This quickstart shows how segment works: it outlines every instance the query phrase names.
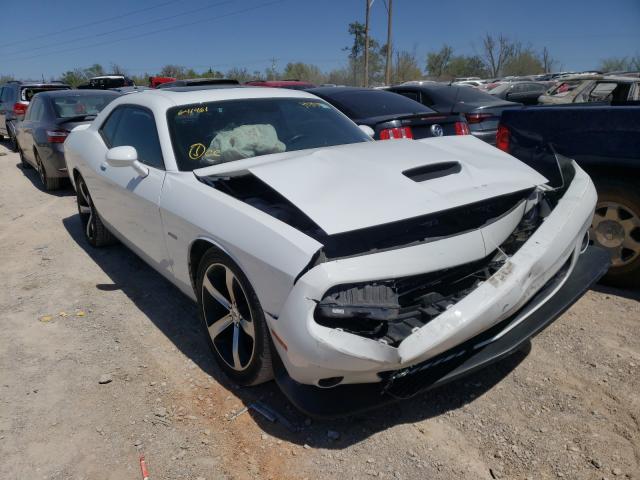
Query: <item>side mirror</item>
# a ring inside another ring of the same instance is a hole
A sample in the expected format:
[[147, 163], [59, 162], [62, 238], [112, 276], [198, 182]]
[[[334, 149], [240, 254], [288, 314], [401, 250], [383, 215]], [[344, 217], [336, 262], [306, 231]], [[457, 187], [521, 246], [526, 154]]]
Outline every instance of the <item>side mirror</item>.
[[131, 146], [120, 146], [109, 149], [106, 154], [106, 163], [113, 167], [132, 167], [140, 176], [145, 177], [149, 174], [149, 169], [139, 162], [136, 149]]
[[375, 134], [375, 131], [370, 127], [366, 125], [358, 125], [359, 129], [369, 136], [373, 138]]

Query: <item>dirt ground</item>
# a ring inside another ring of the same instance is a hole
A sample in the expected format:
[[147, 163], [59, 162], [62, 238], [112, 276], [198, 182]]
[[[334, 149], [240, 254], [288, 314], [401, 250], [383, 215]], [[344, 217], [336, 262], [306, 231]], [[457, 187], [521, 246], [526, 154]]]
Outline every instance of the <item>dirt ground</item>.
[[[335, 421], [311, 421], [290, 407], [273, 383], [256, 388], [236, 389], [220, 374], [199, 332], [194, 304], [122, 245], [94, 251], [83, 239], [73, 192], [69, 187], [53, 194], [42, 191], [35, 171], [20, 168], [18, 156], [0, 145], [0, 479], [141, 479], [139, 455], [145, 455], [151, 479], [316, 479], [320, 478], [455, 479], [589, 479], [640, 478], [640, 293], [599, 288], [592, 291], [532, 342], [532, 348], [448, 387], [370, 413]], [[230, 414], [259, 399], [301, 428], [297, 433], [252, 411], [229, 420]]]

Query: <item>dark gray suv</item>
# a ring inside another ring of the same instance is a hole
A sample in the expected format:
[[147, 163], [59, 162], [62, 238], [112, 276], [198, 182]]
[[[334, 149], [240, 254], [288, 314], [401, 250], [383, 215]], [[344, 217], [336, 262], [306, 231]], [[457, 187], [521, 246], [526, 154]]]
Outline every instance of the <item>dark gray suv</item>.
[[67, 90], [71, 88], [70, 86], [61, 82], [14, 81], [10, 81], [1, 86], [0, 92], [0, 138], [5, 137], [9, 139], [11, 148], [15, 151], [17, 147], [15, 138], [17, 122], [22, 120], [32, 97], [39, 92], [55, 90]]

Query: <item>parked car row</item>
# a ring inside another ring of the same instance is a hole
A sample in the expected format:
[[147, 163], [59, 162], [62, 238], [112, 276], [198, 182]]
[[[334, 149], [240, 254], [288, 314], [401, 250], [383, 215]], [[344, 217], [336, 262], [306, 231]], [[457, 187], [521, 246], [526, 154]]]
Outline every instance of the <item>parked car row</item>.
[[69, 90], [71, 87], [60, 82], [33, 82], [9, 81], [0, 88], [0, 138], [4, 137], [8, 138], [12, 149], [16, 150], [16, 133], [15, 129], [18, 122], [22, 120], [33, 96], [40, 92], [58, 90]]
[[301, 409], [316, 416], [344, 414], [414, 395], [472, 372], [517, 350], [555, 319], [605, 273], [610, 261], [609, 253], [588, 244], [588, 232], [596, 202], [596, 192], [590, 177], [572, 160], [559, 156], [550, 176], [547, 163], [523, 162], [469, 134], [468, 119], [478, 120], [477, 137], [495, 128], [497, 114], [513, 106], [492, 96], [493, 106], [474, 105], [471, 87], [461, 85], [428, 99], [431, 90], [381, 90], [325, 86], [304, 91], [233, 83], [182, 85], [177, 82], [157, 89], [77, 90], [38, 93], [27, 108], [25, 119], [16, 125], [16, 140], [24, 162], [44, 171], [43, 183], [56, 187], [51, 171], [67, 175], [76, 192], [79, 216], [87, 243], [98, 248], [120, 240], [198, 304], [203, 334], [223, 371], [238, 384], [254, 385], [274, 378], [291, 401]]

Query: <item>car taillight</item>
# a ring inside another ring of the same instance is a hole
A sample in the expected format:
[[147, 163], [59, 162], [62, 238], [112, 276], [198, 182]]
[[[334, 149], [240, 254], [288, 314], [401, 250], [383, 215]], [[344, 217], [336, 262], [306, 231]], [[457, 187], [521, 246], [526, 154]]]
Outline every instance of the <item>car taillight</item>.
[[457, 121], [459, 122], [455, 122], [455, 131], [456, 135], [469, 135], [470, 131], [467, 123], [465, 122]]
[[497, 130], [496, 137], [496, 147], [508, 153], [509, 153], [510, 143], [510, 132], [508, 128], [503, 125], [499, 125]]
[[465, 116], [467, 122], [471, 124], [480, 123], [484, 121], [494, 117], [494, 115], [489, 113], [466, 113]]
[[18, 102], [16, 102], [13, 107], [13, 111], [15, 115], [24, 115], [28, 107], [28, 103]]
[[49, 143], [63, 143], [66, 139], [69, 133], [68, 131], [64, 130], [48, 130], [46, 131], [47, 135], [47, 139]]
[[410, 127], [398, 127], [396, 128], [384, 129], [380, 131], [380, 140], [396, 139], [400, 139], [404, 138], [413, 139], [413, 135], [412, 131]]

